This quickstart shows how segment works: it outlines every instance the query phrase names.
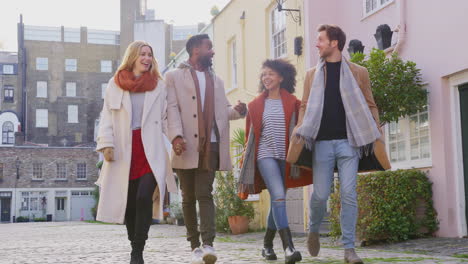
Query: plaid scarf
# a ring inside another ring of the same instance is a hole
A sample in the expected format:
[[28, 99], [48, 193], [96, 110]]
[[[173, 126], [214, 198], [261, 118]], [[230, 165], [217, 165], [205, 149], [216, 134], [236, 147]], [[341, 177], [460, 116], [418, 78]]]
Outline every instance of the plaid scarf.
[[[368, 155], [373, 151], [373, 142], [381, 136], [376, 124], [360, 88], [357, 83], [349, 67], [348, 62], [343, 56], [340, 71], [340, 90], [346, 115], [346, 124], [348, 141], [351, 146], [360, 148], [359, 156]], [[294, 140], [304, 140], [307, 149], [312, 150], [320, 127], [323, 111], [325, 84], [325, 60], [321, 59], [317, 65], [314, 79], [312, 84], [307, 106], [302, 124], [297, 130]]]

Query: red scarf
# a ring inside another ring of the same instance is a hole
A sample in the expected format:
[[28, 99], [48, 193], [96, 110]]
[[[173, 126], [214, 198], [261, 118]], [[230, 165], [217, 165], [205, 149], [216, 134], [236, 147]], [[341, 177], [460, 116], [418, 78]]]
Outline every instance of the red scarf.
[[158, 78], [154, 76], [148, 71], [144, 73], [138, 78], [136, 78], [133, 72], [126, 70], [120, 70], [115, 74], [114, 79], [117, 85], [122, 89], [126, 91], [139, 93], [140, 92], [153, 91], [156, 87], [158, 82]]

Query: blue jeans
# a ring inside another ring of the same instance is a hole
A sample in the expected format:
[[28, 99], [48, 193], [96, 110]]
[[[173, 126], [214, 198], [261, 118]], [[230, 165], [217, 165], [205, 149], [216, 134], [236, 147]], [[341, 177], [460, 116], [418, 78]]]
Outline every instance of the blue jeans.
[[288, 222], [286, 208], [286, 190], [284, 182], [285, 172], [285, 166], [286, 164], [284, 160], [279, 160], [272, 158], [264, 158], [257, 161], [257, 165], [260, 172], [270, 194], [270, 199], [271, 203], [270, 210], [268, 215], [267, 224], [267, 228], [275, 230], [280, 230], [288, 227]]
[[340, 183], [341, 203], [341, 219], [342, 241], [345, 248], [354, 248], [355, 236], [355, 230], [357, 219], [357, 200], [356, 185], [359, 160], [357, 148], [350, 146], [347, 139], [341, 140], [333, 140], [317, 141], [315, 144], [313, 158], [313, 191], [310, 202], [309, 232], [318, 232], [326, 210], [326, 203], [330, 194], [334, 173], [335, 163], [337, 166]]

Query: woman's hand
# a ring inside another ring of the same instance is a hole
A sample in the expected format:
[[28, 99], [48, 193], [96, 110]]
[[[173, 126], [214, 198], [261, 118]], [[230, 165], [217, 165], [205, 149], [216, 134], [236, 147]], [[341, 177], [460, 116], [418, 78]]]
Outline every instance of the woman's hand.
[[106, 161], [109, 162], [114, 161], [114, 148], [112, 147], [106, 147], [108, 148], [104, 148], [102, 152]]

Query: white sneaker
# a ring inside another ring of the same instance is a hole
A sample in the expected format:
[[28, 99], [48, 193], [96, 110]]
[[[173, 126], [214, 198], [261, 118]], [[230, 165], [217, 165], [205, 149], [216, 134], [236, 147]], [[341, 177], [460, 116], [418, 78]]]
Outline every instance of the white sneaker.
[[205, 263], [206, 264], [214, 264], [217, 260], [217, 256], [215, 252], [215, 250], [212, 246], [204, 245], [203, 248], [203, 260]]
[[201, 248], [197, 248], [193, 250], [191, 256], [191, 264], [205, 264], [203, 260], [203, 257], [204, 253]]

